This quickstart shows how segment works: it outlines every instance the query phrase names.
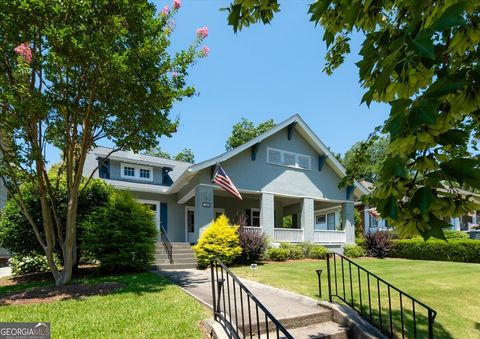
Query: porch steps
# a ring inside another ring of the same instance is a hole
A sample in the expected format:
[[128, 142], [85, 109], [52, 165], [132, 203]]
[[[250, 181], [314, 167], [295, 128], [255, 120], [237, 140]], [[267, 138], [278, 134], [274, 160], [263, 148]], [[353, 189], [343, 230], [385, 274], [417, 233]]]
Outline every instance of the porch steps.
[[172, 255], [173, 263], [171, 263], [166, 252], [163, 244], [159, 241], [156, 245], [155, 258], [154, 269], [159, 270], [179, 269], [183, 269], [196, 268], [197, 264], [194, 254], [193, 250], [189, 243], [173, 242], [171, 243], [172, 247]]

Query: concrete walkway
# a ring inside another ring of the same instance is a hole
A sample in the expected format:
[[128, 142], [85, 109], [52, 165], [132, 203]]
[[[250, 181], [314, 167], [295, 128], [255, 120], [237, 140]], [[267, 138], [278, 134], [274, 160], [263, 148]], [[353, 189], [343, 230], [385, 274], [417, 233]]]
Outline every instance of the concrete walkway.
[[13, 275], [12, 274], [11, 268], [8, 266], [4, 267], [0, 267], [0, 278], [5, 277]]

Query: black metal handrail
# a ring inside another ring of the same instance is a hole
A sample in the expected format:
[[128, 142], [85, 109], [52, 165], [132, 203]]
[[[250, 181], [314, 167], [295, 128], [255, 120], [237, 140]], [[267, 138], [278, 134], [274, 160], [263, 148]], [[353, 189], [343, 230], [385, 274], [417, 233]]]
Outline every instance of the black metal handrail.
[[[422, 334], [424, 325], [427, 324], [426, 332], [428, 333], [428, 338], [433, 338], [433, 325], [437, 312], [422, 302], [396, 287], [349, 259], [337, 253], [328, 253], [327, 258], [327, 280], [330, 303], [336, 297], [352, 308], [373, 325], [390, 337], [426, 337], [426, 333]], [[399, 311], [395, 309], [399, 305]], [[394, 298], [398, 294], [398, 299]], [[333, 269], [331, 262], [333, 260]], [[364, 284], [362, 289], [362, 280]]]
[[273, 337], [280, 338], [281, 333], [283, 338], [293, 339], [293, 337], [285, 328], [235, 275], [217, 258], [211, 264], [211, 273], [213, 304], [214, 319], [222, 324], [231, 337], [238, 338], [256, 337], [260, 338], [262, 336], [268, 338]]
[[173, 264], [174, 263], [173, 258], [173, 247], [169, 239], [168, 238], [166, 230], [164, 229], [162, 225], [160, 225], [160, 239], [163, 245], [168, 258], [170, 262], [170, 264]]

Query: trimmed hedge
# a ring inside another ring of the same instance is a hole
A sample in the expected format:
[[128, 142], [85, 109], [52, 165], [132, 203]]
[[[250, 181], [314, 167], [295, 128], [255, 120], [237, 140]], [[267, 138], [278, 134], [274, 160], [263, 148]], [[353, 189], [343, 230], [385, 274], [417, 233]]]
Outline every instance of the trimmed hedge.
[[290, 252], [288, 249], [282, 248], [269, 248], [266, 253], [266, 255], [269, 260], [276, 261], [285, 261], [290, 258], [289, 257]]
[[480, 241], [467, 239], [452, 239], [447, 242], [440, 240], [431, 240], [425, 241], [421, 239], [411, 239], [407, 240], [394, 240], [392, 241], [394, 245], [389, 257], [412, 259], [427, 260], [450, 261], [457, 262], [480, 263]]
[[328, 250], [326, 247], [322, 246], [314, 246], [310, 249], [309, 254], [309, 258], [318, 259], [324, 259], [329, 251]]
[[363, 247], [362, 246], [354, 245], [346, 245], [342, 248], [344, 249], [344, 256], [352, 258], [356, 258], [366, 256], [366, 253]]

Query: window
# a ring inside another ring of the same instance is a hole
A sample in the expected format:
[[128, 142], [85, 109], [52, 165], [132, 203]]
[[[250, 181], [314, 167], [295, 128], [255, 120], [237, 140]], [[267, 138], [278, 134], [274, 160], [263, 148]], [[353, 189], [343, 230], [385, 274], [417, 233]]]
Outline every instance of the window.
[[378, 227], [378, 221], [375, 217], [370, 214], [369, 213], [370, 224], [370, 228], [374, 228]]
[[319, 224], [325, 224], [326, 222], [326, 215], [322, 214], [324, 215], [317, 215], [316, 218], [316, 222], [314, 223]]
[[187, 210], [187, 229], [189, 233], [194, 233], [194, 210]]
[[327, 214], [327, 229], [330, 230], [334, 230], [336, 229], [335, 220], [335, 213], [331, 213]]
[[145, 169], [141, 168], [140, 171], [140, 178], [144, 178], [149, 179], [150, 177], [150, 171], [149, 169]]
[[260, 225], [260, 210], [258, 209], [251, 209], [251, 226], [259, 227]]
[[311, 157], [307, 155], [300, 154], [271, 148], [267, 148], [267, 163], [291, 167], [309, 170], [311, 169]]
[[131, 167], [129, 167], [125, 166], [123, 172], [124, 176], [134, 177], [135, 175], [135, 168]]
[[130, 164], [126, 164], [122, 163], [121, 166], [121, 178], [138, 180], [141, 181], [153, 181], [153, 169], [154, 168], [145, 166]]

